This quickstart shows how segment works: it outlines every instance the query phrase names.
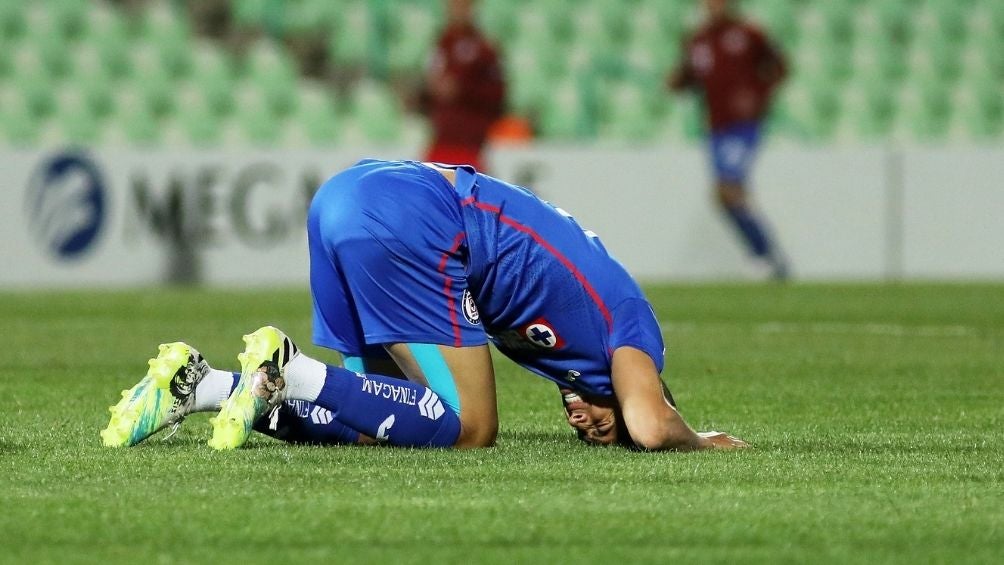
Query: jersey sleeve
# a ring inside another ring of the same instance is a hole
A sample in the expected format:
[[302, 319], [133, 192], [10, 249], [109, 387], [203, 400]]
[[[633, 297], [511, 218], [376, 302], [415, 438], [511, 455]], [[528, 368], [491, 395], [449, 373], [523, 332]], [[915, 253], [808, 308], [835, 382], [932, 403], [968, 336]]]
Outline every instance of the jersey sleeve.
[[639, 298], [631, 298], [623, 301], [613, 310], [613, 325], [610, 341], [610, 347], [611, 351], [624, 346], [634, 347], [648, 354], [652, 359], [658, 371], [662, 372], [664, 365], [665, 348], [660, 325], [651, 306], [646, 300]]

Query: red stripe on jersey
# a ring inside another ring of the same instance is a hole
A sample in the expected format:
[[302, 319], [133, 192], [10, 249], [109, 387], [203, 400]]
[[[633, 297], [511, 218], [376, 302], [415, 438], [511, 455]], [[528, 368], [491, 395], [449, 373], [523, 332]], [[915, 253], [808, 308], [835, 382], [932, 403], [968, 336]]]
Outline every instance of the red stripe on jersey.
[[600, 310], [608, 326], [608, 332], [612, 331], [612, 316], [602, 299], [583, 274], [571, 261], [533, 229], [520, 223], [516, 220], [503, 214], [500, 207], [482, 202], [476, 201], [474, 197], [469, 197], [460, 202], [462, 206], [472, 205], [477, 209], [498, 215], [499, 221], [531, 237], [536, 243], [542, 247], [558, 260], [573, 276], [581, 285]]
[[449, 257], [457, 252], [465, 237], [465, 233], [461, 232], [457, 234], [449, 251], [443, 253], [438, 267], [438, 271], [444, 274], [444, 286], [443, 291], [446, 296], [452, 326], [455, 339], [455, 347], [462, 347], [461, 333], [456, 310], [456, 303], [451, 291], [452, 281], [445, 271]]

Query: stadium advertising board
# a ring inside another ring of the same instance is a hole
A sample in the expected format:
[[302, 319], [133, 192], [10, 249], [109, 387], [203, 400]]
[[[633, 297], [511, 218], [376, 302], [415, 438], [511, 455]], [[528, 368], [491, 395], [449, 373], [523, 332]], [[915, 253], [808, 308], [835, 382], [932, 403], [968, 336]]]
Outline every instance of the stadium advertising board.
[[[305, 284], [308, 269], [305, 242], [305, 214], [313, 192], [324, 179], [363, 156], [394, 158], [412, 151], [166, 151], [57, 149], [0, 152], [5, 188], [0, 193], [0, 206], [10, 213], [0, 227], [4, 268], [0, 273], [0, 286], [11, 287], [136, 286], [172, 281], [226, 285]], [[1004, 178], [1004, 162], [998, 150], [944, 150], [917, 148], [895, 152], [881, 148], [774, 148], [765, 151], [754, 181], [756, 201], [765, 209], [798, 277], [814, 279], [945, 278], [1004, 277], [1004, 255], [998, 250], [1004, 227], [997, 219], [1004, 213], [1004, 195], [995, 179]], [[604, 243], [640, 280], [743, 278], [743, 251], [711, 203], [705, 157], [697, 147], [615, 148], [536, 146], [494, 151], [492, 159], [493, 174], [527, 186], [574, 215], [582, 226], [600, 235]]]

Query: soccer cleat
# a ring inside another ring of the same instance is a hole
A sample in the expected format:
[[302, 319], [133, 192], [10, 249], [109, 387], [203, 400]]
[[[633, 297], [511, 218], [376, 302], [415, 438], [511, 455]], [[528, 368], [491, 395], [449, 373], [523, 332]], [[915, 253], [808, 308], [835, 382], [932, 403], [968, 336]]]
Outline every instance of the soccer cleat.
[[216, 450], [240, 448], [247, 440], [254, 424], [260, 417], [283, 401], [285, 394], [285, 368], [289, 361], [298, 354], [298, 348], [283, 332], [271, 326], [267, 326], [242, 337], [246, 344], [245, 351], [237, 356], [242, 370], [239, 383], [228, 399], [224, 401], [218, 415], [210, 420], [213, 426], [213, 435], [208, 444]]
[[134, 446], [168, 425], [179, 424], [190, 411], [195, 399], [194, 389], [211, 369], [197, 350], [184, 343], [177, 342], [159, 345], [159, 355], [149, 361], [149, 370], [142, 380], [130, 389], [122, 392], [122, 399], [109, 409], [111, 416], [108, 426], [100, 432], [103, 445], [110, 447]]

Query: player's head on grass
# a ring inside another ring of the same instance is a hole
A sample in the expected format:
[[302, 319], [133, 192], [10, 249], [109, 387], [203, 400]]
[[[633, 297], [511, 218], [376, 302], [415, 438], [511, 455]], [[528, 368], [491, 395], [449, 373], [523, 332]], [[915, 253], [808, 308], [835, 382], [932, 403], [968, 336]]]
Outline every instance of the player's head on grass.
[[576, 392], [569, 389], [560, 389], [562, 396], [563, 404], [568, 424], [575, 429], [579, 439], [587, 443], [595, 445], [611, 445], [617, 443], [630, 446], [634, 445], [620, 415], [619, 407], [615, 398], [611, 397], [594, 396]]

